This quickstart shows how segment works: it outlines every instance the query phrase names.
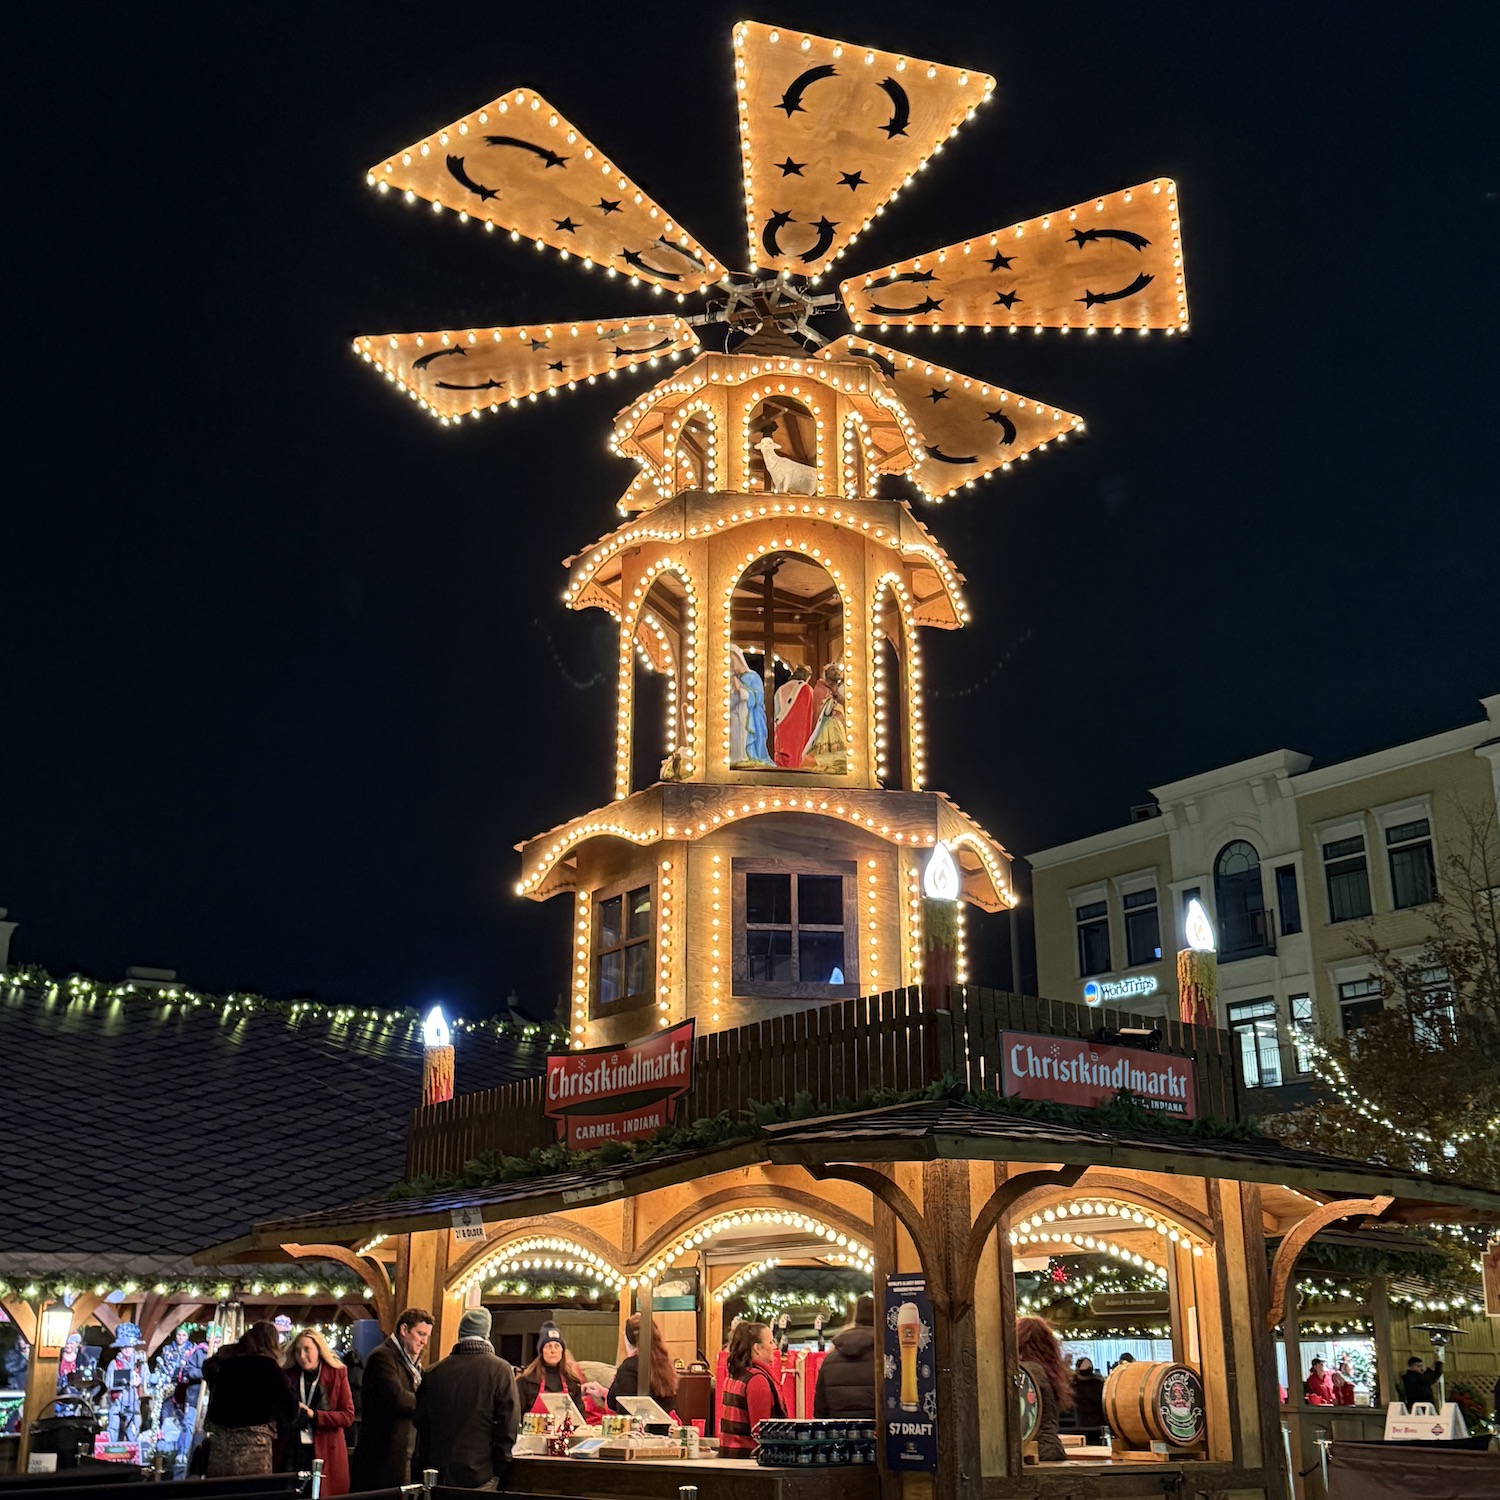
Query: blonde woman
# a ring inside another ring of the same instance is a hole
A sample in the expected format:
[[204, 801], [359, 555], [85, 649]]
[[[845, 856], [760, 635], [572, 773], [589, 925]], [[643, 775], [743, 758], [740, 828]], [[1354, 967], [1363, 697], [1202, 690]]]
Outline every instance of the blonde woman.
[[347, 1371], [342, 1361], [331, 1351], [319, 1330], [306, 1327], [291, 1340], [284, 1367], [285, 1378], [297, 1403], [297, 1413], [283, 1439], [281, 1468], [297, 1472], [309, 1469], [314, 1458], [323, 1460], [321, 1495], [326, 1500], [349, 1492], [349, 1467], [346, 1434], [354, 1419], [354, 1407]]

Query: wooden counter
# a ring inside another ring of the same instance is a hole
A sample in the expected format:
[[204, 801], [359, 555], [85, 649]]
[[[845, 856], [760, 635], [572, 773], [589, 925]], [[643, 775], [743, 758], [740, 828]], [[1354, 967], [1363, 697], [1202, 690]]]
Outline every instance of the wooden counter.
[[506, 1490], [530, 1495], [575, 1497], [579, 1500], [612, 1500], [616, 1497], [635, 1497], [639, 1500], [677, 1500], [678, 1487], [687, 1483], [698, 1487], [698, 1500], [879, 1500], [878, 1472], [873, 1465], [784, 1468], [762, 1467], [750, 1461], [720, 1459], [684, 1460], [643, 1460], [555, 1459], [529, 1456], [514, 1458], [506, 1477]]

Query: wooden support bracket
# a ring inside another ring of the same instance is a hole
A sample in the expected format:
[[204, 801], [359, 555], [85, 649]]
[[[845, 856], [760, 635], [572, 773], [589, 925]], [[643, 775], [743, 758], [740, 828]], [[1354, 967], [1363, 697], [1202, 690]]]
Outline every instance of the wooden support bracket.
[[284, 1242], [280, 1248], [289, 1255], [297, 1259], [308, 1258], [331, 1260], [355, 1272], [370, 1290], [380, 1325], [388, 1331], [394, 1331], [395, 1301], [393, 1288], [383, 1266], [364, 1257], [359, 1256], [346, 1247], [334, 1244], [320, 1244], [304, 1245]]
[[864, 1188], [886, 1205], [910, 1234], [926, 1276], [929, 1295], [935, 1308], [946, 1310], [948, 1305], [948, 1286], [943, 1261], [924, 1215], [894, 1180], [873, 1167], [850, 1164], [809, 1164], [806, 1169], [816, 1179], [838, 1178]]
[[1274, 1330], [1282, 1315], [1284, 1301], [1296, 1262], [1302, 1251], [1318, 1232], [1339, 1220], [1359, 1216], [1379, 1217], [1395, 1200], [1390, 1196], [1336, 1200], [1317, 1207], [1303, 1217], [1291, 1231], [1285, 1235], [1277, 1249], [1271, 1271], [1269, 1306], [1266, 1316], [1268, 1330]]

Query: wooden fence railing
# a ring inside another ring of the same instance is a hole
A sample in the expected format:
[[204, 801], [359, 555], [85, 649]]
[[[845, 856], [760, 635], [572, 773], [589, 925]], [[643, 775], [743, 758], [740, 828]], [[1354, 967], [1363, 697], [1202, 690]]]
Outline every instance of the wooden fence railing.
[[[678, 1104], [678, 1119], [687, 1121], [746, 1110], [752, 1102], [790, 1101], [803, 1092], [823, 1106], [879, 1088], [908, 1091], [950, 1075], [978, 1090], [999, 1091], [1000, 1033], [1009, 1030], [1079, 1038], [1091, 1038], [1099, 1027], [1161, 1030], [1161, 1051], [1193, 1057], [1199, 1115], [1239, 1119], [1241, 1104], [1232, 1037], [1225, 1032], [966, 985], [949, 990], [946, 1007], [935, 1007], [933, 991], [898, 990], [770, 1018], [759, 1023], [696, 1038], [694, 1091]], [[445, 1174], [459, 1170], [467, 1160], [487, 1150], [519, 1155], [556, 1141], [555, 1125], [543, 1113], [545, 1078], [540, 1076], [414, 1111], [408, 1142], [408, 1175]]]

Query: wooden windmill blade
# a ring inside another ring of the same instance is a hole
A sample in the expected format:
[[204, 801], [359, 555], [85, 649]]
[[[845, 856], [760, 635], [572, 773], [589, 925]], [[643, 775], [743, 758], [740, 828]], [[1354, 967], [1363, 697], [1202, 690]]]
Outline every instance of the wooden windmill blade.
[[1187, 332], [1188, 317], [1177, 193], [1175, 182], [1164, 177], [935, 250], [844, 281], [839, 290], [856, 327], [941, 326]]
[[815, 276], [828, 268], [957, 130], [996, 86], [990, 75], [746, 21], [734, 29], [736, 86], [751, 267]]
[[979, 478], [1011, 466], [1083, 429], [1083, 419], [1062, 409], [851, 334], [819, 351], [827, 359], [867, 358], [881, 369], [903, 410], [903, 426], [913, 460], [906, 471], [928, 500], [938, 500]]
[[697, 337], [684, 321], [671, 315], [420, 333], [361, 335], [354, 340], [353, 350], [425, 410], [445, 422], [567, 390], [641, 363], [651, 364], [697, 347]]
[[584, 262], [676, 292], [697, 291], [717, 281], [725, 272], [704, 247], [596, 146], [534, 90], [515, 89], [372, 166], [366, 180], [381, 192], [399, 192], [410, 201], [420, 199]]

